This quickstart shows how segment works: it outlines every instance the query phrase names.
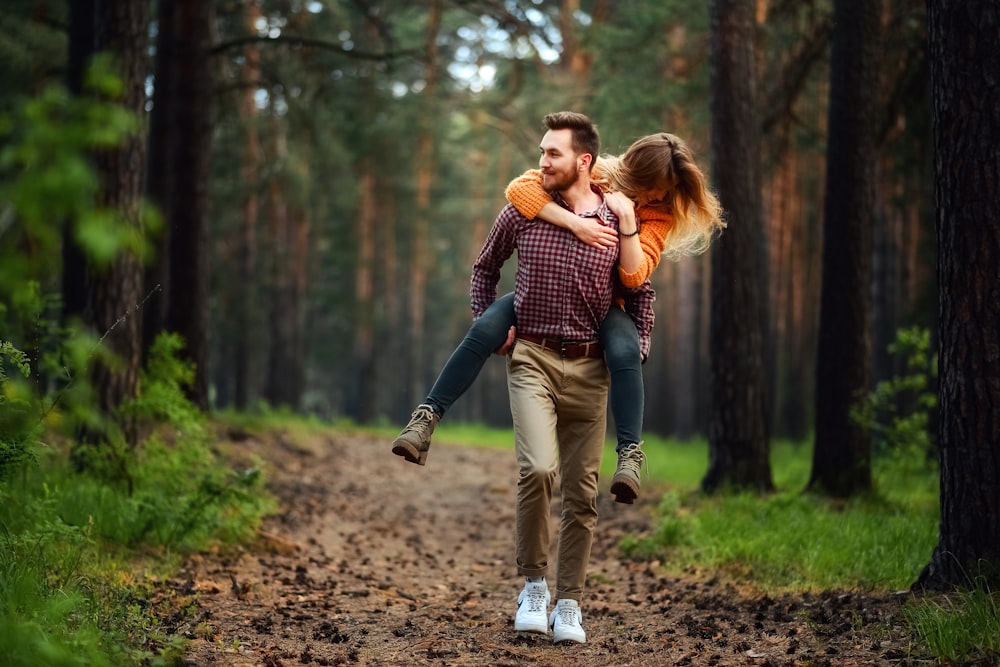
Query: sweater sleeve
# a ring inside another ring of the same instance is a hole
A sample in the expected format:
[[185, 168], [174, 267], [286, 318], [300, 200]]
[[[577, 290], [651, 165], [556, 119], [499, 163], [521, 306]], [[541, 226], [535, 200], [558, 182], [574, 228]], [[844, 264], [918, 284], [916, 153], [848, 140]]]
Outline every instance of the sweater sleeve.
[[637, 288], [647, 280], [658, 265], [666, 245], [666, 237], [673, 225], [673, 216], [659, 209], [647, 206], [643, 206], [636, 210], [640, 226], [639, 240], [644, 255], [643, 261], [635, 272], [627, 273], [619, 268], [619, 276], [624, 286], [631, 289]]
[[509, 183], [505, 191], [505, 197], [528, 221], [537, 218], [542, 208], [548, 203], [553, 201], [552, 197], [542, 186], [542, 174], [540, 170], [529, 170]]

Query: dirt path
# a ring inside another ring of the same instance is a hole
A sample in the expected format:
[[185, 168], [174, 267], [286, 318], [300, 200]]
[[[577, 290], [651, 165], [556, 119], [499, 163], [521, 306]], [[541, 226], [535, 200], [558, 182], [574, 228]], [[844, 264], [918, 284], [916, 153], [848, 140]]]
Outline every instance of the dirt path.
[[390, 454], [388, 441], [353, 437], [334, 437], [309, 443], [239, 437], [230, 449], [237, 458], [257, 454], [269, 463], [270, 485], [283, 502], [282, 513], [267, 522], [264, 536], [254, 548], [237, 554], [200, 556], [190, 559], [178, 578], [161, 584], [175, 592], [178, 601], [196, 604], [194, 616], [177, 614], [175, 631], [194, 639], [184, 664], [270, 667], [300, 665], [532, 665], [561, 666], [690, 665], [695, 666], [910, 665], [892, 620], [902, 602], [894, 597], [835, 592], [818, 596], [771, 597], [741, 594], [733, 586], [694, 577], [675, 578], [663, 575], [654, 563], [623, 561], [616, 546], [623, 535], [650, 532], [650, 492], [635, 506], [616, 505], [603, 487], [599, 523], [584, 606], [585, 646], [553, 646], [544, 636], [515, 634], [512, 619], [516, 596], [521, 587], [512, 562], [512, 543], [515, 467], [512, 452], [457, 447], [435, 443], [425, 468], [409, 464]]

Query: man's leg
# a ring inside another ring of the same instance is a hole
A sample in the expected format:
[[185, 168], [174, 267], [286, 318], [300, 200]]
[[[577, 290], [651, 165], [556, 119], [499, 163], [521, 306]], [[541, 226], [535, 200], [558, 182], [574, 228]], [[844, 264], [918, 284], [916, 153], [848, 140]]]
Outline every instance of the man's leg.
[[544, 576], [547, 569], [549, 546], [549, 519], [551, 494], [557, 468], [557, 450], [556, 419], [548, 357], [558, 358], [532, 343], [518, 341], [508, 360], [508, 386], [515, 438], [515, 447], [519, 470], [516, 512], [516, 552], [519, 574], [529, 577]]
[[558, 396], [558, 427], [562, 501], [558, 559], [557, 599], [581, 600], [597, 518], [598, 479], [606, 430], [606, 410], [608, 391], [608, 373], [602, 359], [573, 359], [566, 361], [567, 377], [564, 382], [565, 389]]
[[549, 508], [556, 467], [555, 413], [553, 407], [550, 376], [540, 364], [547, 353], [530, 343], [518, 342], [508, 360], [508, 384], [515, 435], [515, 447], [519, 470], [516, 513], [516, 560], [519, 574], [526, 578], [524, 588], [519, 595], [513, 628], [518, 631], [546, 633], [549, 626], [547, 610], [551, 596], [545, 578], [548, 566], [549, 536]]

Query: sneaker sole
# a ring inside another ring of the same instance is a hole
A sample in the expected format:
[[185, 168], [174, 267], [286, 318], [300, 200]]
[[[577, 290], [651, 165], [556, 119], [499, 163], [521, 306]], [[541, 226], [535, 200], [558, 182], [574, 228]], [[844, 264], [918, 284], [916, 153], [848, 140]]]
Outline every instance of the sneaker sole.
[[580, 644], [586, 644], [586, 638], [585, 636], [581, 638], [577, 636], [553, 636], [553, 644], [573, 643]]
[[527, 624], [521, 625], [515, 622], [514, 628], [515, 632], [528, 633], [548, 634], [548, 629], [547, 624], [540, 625], [531, 625]]
[[418, 451], [408, 443], [402, 442], [396, 442], [392, 449], [392, 453], [402, 457], [407, 461], [413, 463], [420, 465], [425, 465], [429, 450], [424, 450], [422, 453]]

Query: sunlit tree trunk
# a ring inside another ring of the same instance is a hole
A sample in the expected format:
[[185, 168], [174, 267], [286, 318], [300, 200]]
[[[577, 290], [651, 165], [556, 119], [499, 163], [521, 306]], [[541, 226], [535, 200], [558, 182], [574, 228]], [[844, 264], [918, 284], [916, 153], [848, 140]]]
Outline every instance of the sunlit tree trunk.
[[973, 0], [958, 4], [941, 0], [928, 0], [928, 18], [932, 72], [934, 160], [938, 260], [940, 355], [939, 359], [940, 445], [940, 527], [938, 544], [915, 585], [933, 590], [980, 583], [995, 591], [1000, 584], [1000, 355], [1000, 300], [997, 293], [1000, 256], [1000, 86], [996, 86], [996, 73], [1000, 71], [1000, 51], [996, 47], [996, 37], [1000, 32], [1000, 14], [991, 0]]
[[815, 444], [809, 489], [838, 497], [847, 497], [871, 490], [871, 442], [868, 428], [853, 421], [850, 409], [868, 393], [871, 383], [871, 337], [872, 237], [874, 211], [875, 122], [877, 74], [877, 50], [880, 20], [879, 2], [856, 3], [838, 0], [835, 4], [828, 139], [819, 338], [817, 356]]
[[374, 285], [375, 231], [377, 224], [376, 181], [371, 162], [365, 159], [360, 165], [357, 176], [359, 205], [357, 233], [357, 253], [354, 272], [355, 282], [354, 360], [357, 380], [357, 395], [350, 399], [355, 406], [351, 413], [358, 421], [367, 422], [373, 415], [376, 382], [374, 344]]
[[[239, 113], [245, 128], [245, 146], [241, 172], [244, 189], [242, 219], [236, 243], [238, 281], [235, 300], [236, 312], [234, 388], [234, 402], [237, 409], [245, 410], [251, 403], [251, 380], [255, 366], [255, 356], [252, 352], [252, 335], [258, 284], [257, 277], [257, 230], [260, 204], [259, 191], [261, 152], [258, 120], [260, 116], [256, 104], [255, 96], [260, 82], [260, 50], [256, 42], [244, 46], [245, 65], [244, 88]], [[256, 2], [247, 2], [246, 7], [246, 29], [252, 35], [260, 16], [260, 9]]]
[[712, 248], [712, 308], [710, 329], [711, 397], [708, 429], [710, 466], [700, 485], [709, 492], [728, 487], [768, 490], [773, 487], [770, 471], [763, 356], [762, 272], [761, 257], [764, 230], [758, 160], [759, 150], [755, 105], [753, 43], [753, 4], [751, 0], [713, 0], [711, 5], [712, 59], [711, 91], [713, 171], [722, 204], [727, 214], [728, 228]]
[[435, 170], [435, 140], [432, 127], [437, 114], [438, 67], [438, 35], [441, 25], [442, 6], [440, 0], [433, 0], [430, 4], [425, 47], [423, 111], [418, 122], [417, 153], [415, 162], [416, 206], [412, 235], [411, 268], [409, 275], [409, 299], [411, 383], [411, 394], [421, 400], [426, 392], [425, 314], [426, 310], [428, 273], [432, 264], [430, 242], [431, 189]]
[[270, 317], [270, 334], [267, 376], [265, 395], [270, 404], [296, 410], [300, 408], [303, 385], [303, 328], [304, 324], [303, 291], [308, 262], [304, 255], [308, 236], [308, 220], [296, 198], [295, 188], [290, 185], [301, 181], [301, 175], [291, 173], [295, 168], [296, 156], [289, 153], [286, 119], [275, 114], [271, 116], [270, 129], [273, 141], [271, 160], [283, 166], [273, 173], [268, 184], [266, 201], [268, 245], [271, 251], [269, 295]]

